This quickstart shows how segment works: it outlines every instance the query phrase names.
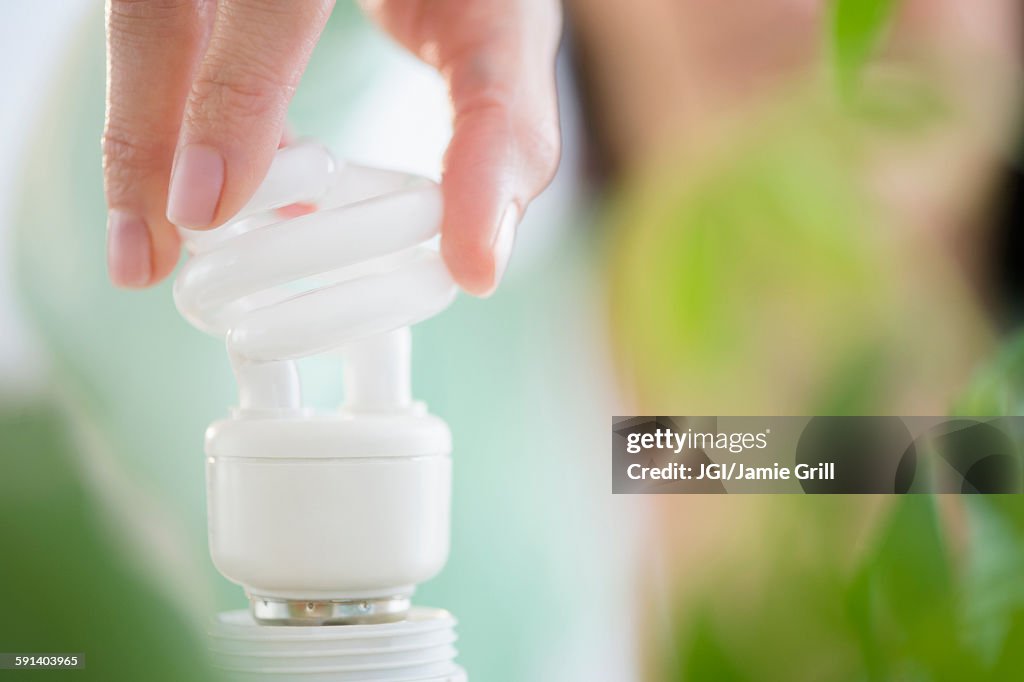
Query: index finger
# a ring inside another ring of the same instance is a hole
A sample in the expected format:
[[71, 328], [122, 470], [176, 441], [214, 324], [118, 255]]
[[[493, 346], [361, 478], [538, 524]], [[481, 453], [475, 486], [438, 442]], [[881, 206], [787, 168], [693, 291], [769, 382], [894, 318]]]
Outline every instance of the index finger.
[[102, 140], [105, 190], [109, 209], [108, 226], [108, 265], [111, 279], [121, 287], [144, 287], [163, 278], [175, 267], [179, 253], [178, 233], [165, 216], [168, 180], [186, 99], [205, 38], [209, 17], [195, 2], [168, 2], [156, 0], [111, 0], [107, 5], [107, 50], [108, 70], [105, 126]]

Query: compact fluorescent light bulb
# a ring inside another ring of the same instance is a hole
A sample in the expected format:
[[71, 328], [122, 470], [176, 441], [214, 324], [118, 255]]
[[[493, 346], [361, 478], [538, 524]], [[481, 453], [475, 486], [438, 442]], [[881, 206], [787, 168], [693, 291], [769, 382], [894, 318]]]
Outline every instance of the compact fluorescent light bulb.
[[[435, 629], [435, 646], [448, 647], [454, 622], [446, 613], [409, 608], [414, 586], [434, 576], [448, 559], [450, 480], [450, 430], [410, 396], [410, 325], [442, 311], [454, 299], [456, 289], [439, 253], [428, 244], [439, 232], [443, 202], [437, 185], [423, 178], [336, 162], [320, 144], [302, 143], [279, 151], [260, 190], [232, 222], [208, 232], [180, 230], [192, 255], [175, 282], [174, 295], [179, 310], [196, 327], [225, 339], [239, 386], [239, 405], [230, 416], [211, 425], [206, 437], [210, 549], [216, 567], [250, 595], [251, 614], [234, 614], [220, 625], [225, 642], [250, 641], [238, 631], [251, 633], [255, 649], [265, 645], [272, 633], [294, 625], [286, 640], [322, 625], [347, 625], [361, 630], [373, 642], [380, 628]], [[303, 405], [295, 360], [339, 349], [344, 359], [345, 402], [336, 413], [317, 413]], [[454, 651], [429, 656], [434, 671], [453, 664]], [[276, 209], [307, 204], [308, 211], [291, 218]], [[342, 630], [348, 642], [357, 629]]]

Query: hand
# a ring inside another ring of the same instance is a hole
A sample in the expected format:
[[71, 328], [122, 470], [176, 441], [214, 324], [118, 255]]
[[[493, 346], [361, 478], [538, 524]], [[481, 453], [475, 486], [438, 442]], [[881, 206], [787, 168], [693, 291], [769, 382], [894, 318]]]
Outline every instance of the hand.
[[[195, 229], [214, 228], [231, 218], [249, 199], [265, 175], [281, 137], [288, 105], [334, 3], [328, 0], [216, 0], [109, 0], [107, 15], [108, 65], [107, 112], [103, 143], [105, 185], [109, 209], [108, 258], [111, 280], [123, 287], [146, 287], [166, 277], [177, 263], [180, 246], [175, 224]], [[510, 253], [516, 226], [529, 201], [548, 184], [558, 163], [559, 141], [554, 78], [554, 59], [560, 35], [560, 7], [552, 0], [378, 0], [364, 2], [364, 9], [397, 40], [440, 71], [448, 84], [454, 111], [454, 131], [445, 159], [442, 187], [445, 205], [442, 229], [442, 253], [455, 280], [469, 293], [486, 296], [497, 286]]]

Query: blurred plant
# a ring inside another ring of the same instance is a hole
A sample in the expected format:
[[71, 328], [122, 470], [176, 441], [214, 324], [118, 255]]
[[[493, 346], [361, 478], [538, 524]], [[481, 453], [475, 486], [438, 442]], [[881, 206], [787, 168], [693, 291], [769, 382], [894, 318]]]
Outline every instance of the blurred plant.
[[[992, 497], [968, 500], [973, 540], [962, 567], [944, 539], [935, 496], [905, 496], [897, 499], [868, 549], [850, 569], [825, 552], [803, 560], [786, 553], [793, 549], [784, 539], [774, 555], [759, 558], [757, 584], [743, 591], [744, 602], [712, 597], [687, 616], [679, 630], [678, 647], [684, 654], [666, 670], [666, 680], [899, 680], [942, 681], [1019, 679], [1024, 667], [1024, 601], [1019, 578], [1022, 569], [1020, 504], [1012, 504], [1016, 528], [996, 509], [1007, 506], [1008, 498]], [[824, 504], [819, 498], [780, 505], [788, 512], [807, 512]]]
[[959, 415], [980, 415], [984, 416], [1017, 415], [1024, 415], [1024, 331], [1007, 341], [989, 366], [978, 372], [968, 389], [955, 405], [954, 412]]
[[849, 93], [853, 90], [862, 69], [868, 61], [884, 34], [895, 9], [898, 4], [897, 0], [834, 0], [831, 7], [830, 38], [833, 66], [837, 82], [843, 90]]
[[37, 670], [25, 676], [35, 680], [94, 680], [201, 681], [219, 679], [204, 659], [205, 648], [195, 627], [151, 583], [148, 577], [125, 557], [97, 509], [75, 463], [74, 440], [69, 436], [66, 420], [59, 410], [41, 404], [14, 406], [0, 403], [0, 460], [4, 464], [0, 481], [0, 542], [5, 550], [0, 565], [0, 598], [5, 616], [0, 619], [0, 641], [7, 652], [44, 653], [77, 653], [85, 655], [84, 670]]
[[[835, 88], [813, 82], [735, 123], [728, 133], [696, 150], [692, 147], [624, 189], [610, 207], [611, 313], [619, 364], [643, 414], [818, 414], [940, 413], [952, 403], [960, 414], [1020, 414], [1024, 403], [1024, 337], [1010, 344], [958, 401], [972, 369], [991, 352], [991, 328], [960, 273], [927, 233], [911, 229], [871, 188], [874, 153], [904, 144], [943, 120], [953, 106], [929, 79], [912, 74], [900, 84], [863, 77], [896, 9], [895, 0], [835, 0], [829, 31]], [[864, 513], [872, 499], [789, 497], [766, 502], [774, 531], [768, 542], [729, 560], [705, 558], [705, 573], [687, 576], [689, 599], [678, 605], [676, 627], [660, 658], [665, 680], [1004, 680], [1024, 678], [1024, 507], [1019, 496], [964, 498], [910, 496], [891, 499], [861, 551], [843, 520]]]
[[871, 413], [882, 407], [899, 411], [939, 410], [949, 402], [987, 346], [988, 325], [950, 262], [930, 244], [895, 224], [897, 219], [872, 196], [867, 173], [877, 138], [894, 134], [877, 119], [853, 115], [829, 96], [811, 88], [736, 131], [727, 142], [665, 165], [618, 196], [610, 209], [612, 266], [611, 305], [619, 363], [646, 413], [806, 413], [824, 414]]
[[[850, 498], [789, 498], [776, 507], [778, 526], [794, 525], [814, 538], [814, 553], [802, 552], [785, 533], [776, 538], [774, 551], [758, 558], [756, 584], [744, 587], [739, 596], [710, 587], [701, 603], [688, 609], [675, 638], [681, 657], [669, 656], [664, 679], [749, 681], [770, 680], [901, 680], [940, 681], [1021, 679], [1024, 670], [1024, 500], [1020, 495], [986, 495], [944, 499], [932, 496], [897, 497], [867, 548], [851, 567], [844, 566], [837, 544], [849, 541], [848, 534], [833, 532], [832, 512], [851, 508]], [[1024, 405], [1024, 338], [1021, 334], [979, 378], [955, 413], [965, 415], [1021, 414], [991, 407]], [[963, 510], [965, 544], [961, 551], [950, 546], [939, 510], [943, 505]]]

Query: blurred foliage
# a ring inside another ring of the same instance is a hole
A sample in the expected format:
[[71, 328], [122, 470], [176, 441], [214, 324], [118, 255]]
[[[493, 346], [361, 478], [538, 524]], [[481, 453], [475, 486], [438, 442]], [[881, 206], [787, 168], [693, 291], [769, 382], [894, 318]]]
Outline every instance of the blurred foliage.
[[[735, 132], [726, 142], [669, 163], [630, 186], [615, 199], [609, 212], [612, 260], [611, 305], [619, 359], [646, 413], [756, 414], [768, 409], [781, 413], [864, 414], [912, 400], [903, 393], [911, 385], [940, 405], [948, 403], [987, 342], [987, 327], [947, 260], [905, 239], [865, 183], [873, 143], [894, 133], [885, 124], [853, 115], [829, 96], [811, 88]], [[942, 305], [921, 305], [923, 296]]]
[[[721, 158], [697, 164], [703, 175], [665, 169], [654, 179], [641, 181], [641, 196], [625, 196], [613, 210], [615, 265], [611, 301], [625, 362], [644, 402], [676, 405], [675, 413], [698, 413], [696, 406], [677, 405], [684, 386], [694, 388], [705, 413], [753, 409], [764, 401], [759, 397], [738, 400], [733, 387], [761, 383], [749, 374], [752, 367], [793, 366], [804, 352], [781, 339], [766, 338], [797, 323], [811, 337], [843, 338], [842, 331], [859, 308], [863, 317], [871, 315], [863, 306], [874, 307], [879, 283], [865, 243], [857, 238], [853, 219], [861, 211], [850, 188], [853, 177], [830, 158], [830, 152], [842, 154], [843, 139], [822, 127], [794, 135], [781, 131], [751, 142], [734, 140], [741, 162]], [[759, 312], [751, 303], [755, 298], [767, 304]], [[864, 292], [863, 296], [848, 295], [850, 288]], [[779, 384], [773, 377], [763, 377], [764, 383]], [[777, 356], [768, 362], [765, 353]]]
[[[696, 615], [684, 618], [679, 648], [690, 653], [674, 663], [666, 678], [676, 680], [734, 680], [738, 682], [767, 680], [954, 680], [983, 679], [976, 655], [960, 640], [958, 621], [963, 594], [951, 572], [948, 549], [943, 541], [935, 510], [935, 499], [923, 496], [897, 498], [887, 520], [855, 567], [844, 566], [841, 552], [829, 552], [836, 540], [824, 539], [811, 555], [800, 556], [791, 543], [781, 538], [775, 553], [758, 558], [756, 584], [743, 591], [744, 603], [725, 595], [705, 598]], [[778, 505], [780, 520], [826, 507], [850, 509], [852, 498], [794, 498]]]
[[1020, 332], [1005, 344], [990, 366], [980, 371], [965, 393], [955, 406], [954, 413], [963, 416], [978, 415], [986, 416], [1017, 415], [1024, 414], [1024, 332]]
[[859, 75], [881, 40], [889, 24], [889, 20], [898, 4], [897, 0], [833, 0], [830, 26], [833, 63], [837, 83], [845, 93], [850, 94], [854, 91]]
[[[110, 529], [100, 520], [71, 455], [73, 451], [63, 416], [51, 408], [39, 405], [0, 409], [0, 460], [4, 461], [0, 483], [0, 601], [4, 615], [0, 620], [0, 641], [5, 652], [85, 654], [85, 670], [35, 670], [24, 675], [34, 680], [96, 680], [199, 681], [216, 679], [202, 657], [205, 649], [193, 625], [124, 560], [123, 549], [112, 542]], [[18, 673], [0, 670], [0, 679], [13, 679]]]
[[[804, 108], [797, 122], [739, 142], [703, 176], [675, 174], [656, 193], [623, 203], [616, 220], [628, 220], [634, 231], [616, 242], [617, 267], [612, 294], [619, 346], [645, 412], [859, 414], [896, 409], [899, 386], [923, 386], [930, 397], [954, 390], [958, 376], [946, 363], [981, 324], [976, 313], [943, 292], [942, 266], [922, 252], [913, 259], [884, 251], [885, 236], [872, 229], [870, 207], [857, 189], [854, 133], [847, 127], [826, 128]], [[910, 496], [894, 499], [865, 550], [848, 565], [837, 545], [851, 541], [851, 534], [832, 529], [824, 508], [837, 503], [848, 516], [864, 506], [851, 498], [781, 500], [772, 505], [775, 551], [742, 554], [743, 563], [756, 566], [754, 590], [738, 590], [714, 560], [698, 591], [704, 596], [680, 606], [680, 620], [671, 651], [663, 651], [665, 680], [902, 680], [928, 682], [1024, 678], [1024, 500], [1021, 496], [962, 498]], [[1024, 403], [1024, 335], [1008, 343], [955, 404], [957, 415], [1021, 414]], [[822, 536], [808, 557], [789, 545], [785, 536], [786, 515], [801, 514], [792, 531], [802, 536], [832, 532], [831, 542]], [[980, 356], [983, 344], [957, 361]]]
[[[992, 679], [1016, 679], [1024, 675], [1024, 497], [1017, 495], [981, 496], [966, 500], [966, 510], [973, 540], [967, 560], [965, 581], [969, 597], [967, 604], [968, 631], [983, 660], [992, 669]], [[980, 371], [953, 410], [957, 416], [1004, 416], [1024, 415], [1024, 331], [1018, 331], [1002, 348], [990, 365]]]
[[[664, 680], [728, 680], [736, 682], [894, 680], [930, 682], [1021, 679], [1024, 669], [1024, 505], [1019, 495], [948, 498], [912, 495], [896, 497], [868, 547], [851, 567], [830, 553], [827, 541], [802, 558], [784, 538], [774, 552], [756, 558], [755, 585], [737, 589], [714, 577], [697, 590], [705, 595], [681, 614], [674, 652], [665, 652]], [[839, 504], [849, 511], [858, 501], [842, 497], [781, 500], [773, 509], [782, 524], [788, 515], [802, 515], [803, 527], [824, 525], [814, 517], [822, 507]], [[967, 548], [962, 553], [951, 549], [938, 507], [962, 505], [967, 523]]]
[[[970, 368], [991, 352], [988, 323], [949, 264], [899, 225], [867, 188], [871, 150], [882, 134], [888, 146], [914, 136], [948, 113], [947, 104], [927, 79], [886, 82], [862, 78], [896, 8], [895, 0], [835, 0], [830, 27], [832, 64], [841, 95], [816, 83], [786, 103], [752, 114], [724, 141], [684, 153], [624, 190], [611, 210], [611, 310], [618, 354], [642, 412], [652, 414], [845, 414], [912, 413], [922, 395], [936, 411], [950, 403], [958, 415], [1022, 414], [1024, 406], [1024, 335], [1010, 341], [964, 391]], [[658, 653], [663, 679], [747, 681], [802, 680], [939, 682], [1024, 679], [1024, 498], [1018, 496], [943, 497], [918, 495], [890, 498], [778, 497], [765, 504], [774, 528], [768, 541], [729, 557], [708, 558], [701, 572], [685, 576], [671, 641]], [[847, 522], [877, 506], [883, 511], [859, 541]]]

